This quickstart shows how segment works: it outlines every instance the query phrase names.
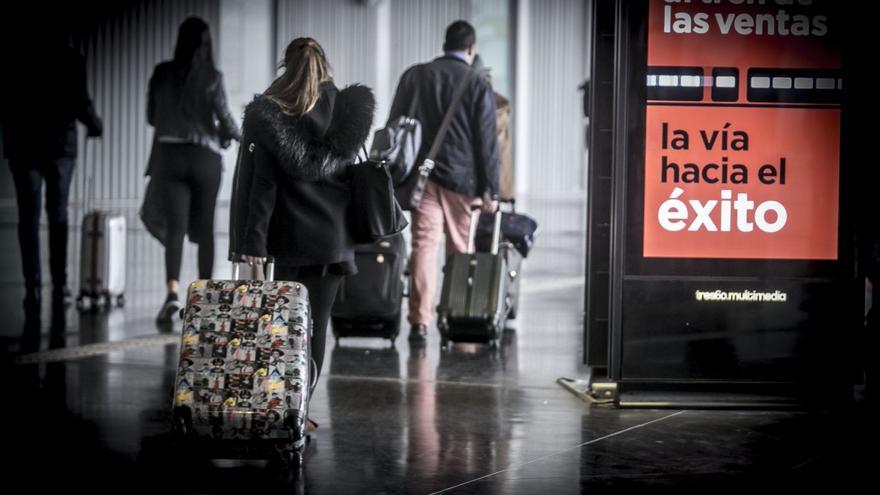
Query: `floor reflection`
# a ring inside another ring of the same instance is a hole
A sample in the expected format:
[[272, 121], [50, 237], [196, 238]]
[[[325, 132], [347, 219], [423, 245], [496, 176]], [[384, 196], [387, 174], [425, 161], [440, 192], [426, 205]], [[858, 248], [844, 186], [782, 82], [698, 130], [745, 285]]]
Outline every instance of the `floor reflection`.
[[460, 476], [464, 479], [472, 479], [505, 468], [509, 461], [510, 422], [506, 420], [507, 407], [504, 403], [507, 392], [501, 385], [506, 381], [508, 373], [513, 373], [515, 379], [517, 355], [516, 332], [506, 330], [497, 345], [458, 343], [450, 345], [440, 356], [436, 374], [439, 384], [435, 405], [436, 430], [445, 432], [439, 438], [437, 465], [442, 465], [446, 472]]
[[[321, 426], [305, 452], [305, 469], [298, 479], [266, 460], [212, 462], [170, 436], [169, 408], [179, 354], [178, 343], [164, 343], [47, 363], [11, 366], [2, 360], [8, 398], [0, 413], [7, 430], [1, 441], [9, 454], [3, 468], [25, 492], [43, 493], [55, 488], [92, 493], [308, 493], [313, 494], [432, 493], [467, 482], [449, 493], [548, 494], [590, 493], [601, 488], [653, 487], [731, 487], [734, 476], [753, 482], [763, 475], [783, 473], [778, 479], [813, 480], [817, 478], [856, 479], [876, 456], [859, 457], [853, 447], [875, 415], [856, 421], [845, 415], [816, 422], [798, 413], [737, 412], [694, 412], [636, 430], [631, 429], [664, 416], [670, 411], [622, 411], [588, 407], [554, 384], [556, 377], [581, 375], [582, 292], [553, 286], [556, 277], [535, 271], [530, 263], [516, 332], [506, 331], [498, 346], [455, 344], [441, 351], [437, 333], [430, 333], [427, 346], [412, 348], [402, 335], [393, 348], [381, 339], [343, 339], [331, 349], [311, 409]], [[17, 286], [4, 301], [7, 329], [0, 341], [4, 351], [16, 353], [125, 340], [154, 334], [179, 335], [178, 324], [155, 327], [154, 317], [162, 299], [159, 251], [152, 263], [131, 267], [131, 304], [111, 312], [79, 313], [73, 308], [58, 310], [45, 298], [42, 309], [24, 314]], [[534, 254], [570, 276], [572, 263], [554, 261], [543, 248]], [[730, 350], [710, 340], [715, 355], [733, 355]]]
[[[314, 480], [315, 490], [323, 493], [356, 493], [357, 480], [377, 480], [386, 490], [393, 490], [403, 473], [403, 453], [406, 447], [405, 437], [400, 434], [401, 413], [405, 411], [406, 385], [400, 380], [401, 362], [398, 350], [394, 347], [370, 348], [336, 344], [332, 349], [329, 379], [325, 381], [330, 423], [329, 431], [318, 430], [316, 446], [320, 451], [315, 458], [306, 458], [306, 463], [317, 462], [324, 467], [333, 466], [332, 471], [338, 473], [335, 480]], [[330, 464], [324, 464], [327, 454], [333, 455]], [[380, 480], [387, 475], [387, 485]]]

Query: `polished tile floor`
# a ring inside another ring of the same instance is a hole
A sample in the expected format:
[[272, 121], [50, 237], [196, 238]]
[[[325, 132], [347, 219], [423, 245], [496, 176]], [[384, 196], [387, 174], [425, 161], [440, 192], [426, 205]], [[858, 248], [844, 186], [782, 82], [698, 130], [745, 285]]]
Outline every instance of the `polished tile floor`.
[[[521, 316], [497, 348], [462, 343], [442, 351], [435, 331], [424, 349], [411, 349], [403, 337], [392, 348], [386, 340], [344, 339], [328, 346], [324, 372], [310, 407], [321, 428], [306, 450], [303, 472], [297, 480], [267, 463], [236, 461], [206, 463], [194, 459], [169, 436], [167, 420], [177, 356], [176, 329], [156, 329], [152, 319], [162, 297], [160, 283], [135, 281], [126, 308], [100, 313], [55, 312], [45, 307], [40, 321], [26, 322], [21, 313], [17, 264], [4, 260], [2, 347], [7, 396], [2, 408], [3, 484], [19, 488], [4, 493], [42, 493], [51, 486], [91, 493], [303, 493], [318, 494], [429, 493], [556, 494], [591, 493], [732, 493], [749, 489], [785, 493], [822, 487], [845, 493], [875, 491], [877, 483], [877, 416], [860, 403], [830, 407], [825, 411], [733, 411], [621, 410], [591, 407], [554, 383], [559, 376], [587, 376], [581, 361], [582, 283], [565, 266], [579, 270], [579, 255], [538, 248], [533, 267], [555, 267], [555, 271], [525, 268]], [[129, 271], [161, 279], [161, 263], [153, 251]], [[9, 364], [28, 347], [44, 350], [37, 364]], [[14, 227], [2, 229], [1, 248], [15, 253]], [[44, 353], [48, 349], [68, 348], [68, 354]], [[30, 342], [21, 337], [25, 331], [40, 335]]]

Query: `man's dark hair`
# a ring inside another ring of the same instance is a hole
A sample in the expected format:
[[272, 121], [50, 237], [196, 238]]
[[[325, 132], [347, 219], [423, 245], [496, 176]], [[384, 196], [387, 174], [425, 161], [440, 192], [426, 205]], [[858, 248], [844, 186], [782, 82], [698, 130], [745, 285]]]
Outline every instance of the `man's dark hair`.
[[462, 20], [458, 20], [449, 25], [446, 31], [445, 40], [443, 50], [447, 52], [452, 51], [462, 51], [468, 49], [476, 43], [476, 35], [474, 27], [469, 23]]

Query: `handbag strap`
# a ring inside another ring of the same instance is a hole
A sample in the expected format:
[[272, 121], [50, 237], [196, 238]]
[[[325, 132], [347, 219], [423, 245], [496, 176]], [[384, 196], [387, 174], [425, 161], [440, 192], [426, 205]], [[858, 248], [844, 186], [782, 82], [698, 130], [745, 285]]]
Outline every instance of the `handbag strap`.
[[466, 74], [459, 83], [454, 93], [452, 101], [445, 114], [426, 159], [433, 161], [439, 151], [439, 148], [450, 126], [452, 118], [461, 102], [468, 83], [473, 76], [474, 71], [469, 68]]

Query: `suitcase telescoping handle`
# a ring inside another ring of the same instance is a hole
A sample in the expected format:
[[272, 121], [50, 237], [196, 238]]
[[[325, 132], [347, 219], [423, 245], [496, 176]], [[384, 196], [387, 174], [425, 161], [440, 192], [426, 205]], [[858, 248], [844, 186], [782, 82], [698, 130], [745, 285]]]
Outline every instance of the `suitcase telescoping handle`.
[[[270, 281], [274, 280], [274, 257], [268, 257], [265, 266], [265, 280]], [[232, 280], [239, 280], [240, 272], [241, 261], [232, 261]], [[232, 259], [235, 260], [239, 260], [241, 257], [241, 255], [233, 254]]]
[[94, 178], [92, 174], [92, 168], [89, 162], [89, 143], [90, 139], [87, 135], [83, 143], [83, 162], [82, 166], [86, 172], [85, 196], [84, 209], [85, 214], [91, 212], [93, 207], [95, 194]]
[[[481, 206], [472, 204], [471, 209], [470, 222], [468, 234], [467, 253], [471, 254], [475, 253], [475, 242], [476, 232], [478, 227], [481, 210]], [[501, 227], [502, 213], [500, 209], [496, 209], [494, 215], [493, 230], [491, 248], [491, 255], [498, 255], [501, 233]]]

